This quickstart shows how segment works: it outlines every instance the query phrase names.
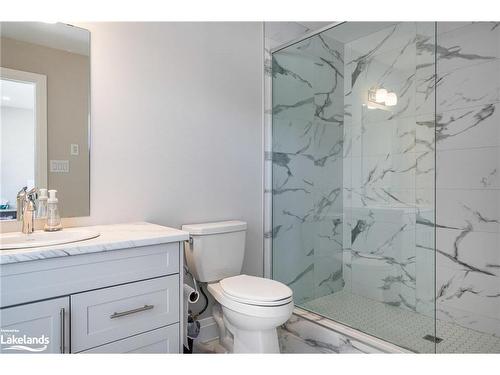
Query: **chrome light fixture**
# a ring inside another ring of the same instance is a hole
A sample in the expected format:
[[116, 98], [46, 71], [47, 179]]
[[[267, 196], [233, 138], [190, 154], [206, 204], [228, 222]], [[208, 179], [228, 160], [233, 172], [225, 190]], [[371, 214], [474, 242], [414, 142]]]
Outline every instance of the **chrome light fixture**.
[[397, 105], [398, 99], [396, 93], [390, 92], [384, 88], [373, 88], [368, 91], [368, 100], [367, 107], [370, 109], [379, 109], [390, 110], [385, 107], [391, 107]]

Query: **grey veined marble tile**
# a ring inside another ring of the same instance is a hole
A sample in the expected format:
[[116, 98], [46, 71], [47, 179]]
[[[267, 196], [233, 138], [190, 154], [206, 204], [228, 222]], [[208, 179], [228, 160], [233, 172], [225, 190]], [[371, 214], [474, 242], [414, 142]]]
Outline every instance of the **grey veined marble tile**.
[[[493, 335], [500, 336], [500, 320], [498, 316], [498, 310], [500, 307], [500, 299], [498, 294], [499, 280], [498, 276], [491, 276], [481, 272], [464, 269], [450, 268], [443, 266], [439, 263], [437, 267], [437, 286], [436, 294], [438, 315], [443, 319]], [[491, 324], [496, 321], [496, 326]]]
[[463, 26], [446, 33], [438, 35], [437, 48], [438, 70], [439, 75], [452, 70], [490, 61], [492, 61], [499, 58], [500, 42], [499, 44], [500, 30], [498, 23], [484, 22], [478, 22]]
[[499, 103], [490, 103], [477, 106], [463, 108], [445, 112], [441, 112], [437, 114], [436, 128], [437, 144], [437, 150], [464, 149], [490, 147], [500, 146], [500, 128], [498, 125], [500, 119], [498, 111], [499, 109]]
[[[437, 95], [437, 111], [441, 112], [459, 108], [482, 106], [500, 101], [500, 59], [496, 58], [497, 59], [487, 60], [478, 64], [470, 65], [449, 71], [438, 72]], [[500, 36], [497, 42], [500, 43]]]
[[438, 189], [484, 189], [486, 184], [491, 189], [496, 189], [500, 188], [498, 175], [499, 151], [498, 147], [486, 147], [488, 148], [464, 149], [442, 150], [437, 152], [437, 168], [436, 185]]
[[294, 315], [278, 330], [281, 350], [282, 353], [357, 353], [376, 352], [376, 350], [362, 345], [343, 335], [314, 322], [295, 315]]
[[[496, 189], [437, 189], [436, 196], [438, 204], [437, 215], [437, 224], [441, 227], [453, 229], [463, 229], [469, 227], [474, 231], [500, 233], [500, 190]], [[487, 185], [487, 179], [485, 179], [483, 184]]]
[[[499, 233], [479, 232], [473, 231], [473, 226], [468, 226], [461, 229], [438, 228], [436, 232], [437, 264], [440, 267], [444, 267], [449, 269], [471, 273], [468, 277], [476, 276], [489, 281], [490, 290], [488, 295], [496, 295], [500, 286], [500, 270], [495, 267], [500, 262], [500, 255], [498, 254], [499, 242]], [[483, 285], [480, 289], [485, 289]]]

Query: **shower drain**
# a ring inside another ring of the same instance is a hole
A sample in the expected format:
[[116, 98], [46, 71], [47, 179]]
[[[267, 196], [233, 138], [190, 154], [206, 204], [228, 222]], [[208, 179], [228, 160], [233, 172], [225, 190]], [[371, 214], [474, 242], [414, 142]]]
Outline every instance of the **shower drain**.
[[432, 335], [428, 334], [424, 336], [423, 339], [430, 341], [437, 344], [443, 341], [443, 339]]

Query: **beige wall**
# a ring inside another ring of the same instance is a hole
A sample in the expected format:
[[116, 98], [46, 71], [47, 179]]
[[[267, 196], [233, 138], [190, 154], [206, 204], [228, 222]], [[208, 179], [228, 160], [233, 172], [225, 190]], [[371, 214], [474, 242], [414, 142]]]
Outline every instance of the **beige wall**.
[[[90, 69], [89, 62], [89, 57], [64, 51], [1, 37], [0, 63], [2, 67], [47, 75], [47, 94], [48, 160], [70, 160], [70, 173], [48, 173], [48, 182], [49, 188], [58, 190], [61, 215], [67, 217], [89, 215], [89, 164], [88, 141], [88, 117], [89, 105], [88, 101]], [[79, 156], [70, 156], [70, 146], [73, 142], [79, 144]]]

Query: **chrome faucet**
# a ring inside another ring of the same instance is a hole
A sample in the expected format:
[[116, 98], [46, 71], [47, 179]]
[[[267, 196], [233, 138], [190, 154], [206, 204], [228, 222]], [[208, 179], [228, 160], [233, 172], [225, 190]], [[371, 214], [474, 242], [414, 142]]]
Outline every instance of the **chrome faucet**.
[[16, 217], [17, 221], [19, 221], [23, 220], [23, 215], [25, 199], [26, 199], [27, 186], [25, 186], [17, 193], [16, 200]]
[[22, 222], [22, 233], [27, 234], [33, 233], [34, 229], [34, 222], [36, 207], [36, 201], [38, 193], [38, 189], [34, 187], [28, 191], [26, 186], [17, 194], [16, 202], [17, 200], [17, 220]]

